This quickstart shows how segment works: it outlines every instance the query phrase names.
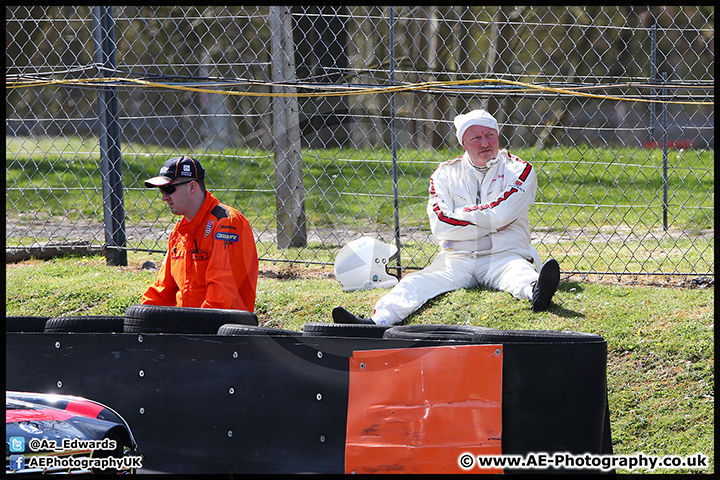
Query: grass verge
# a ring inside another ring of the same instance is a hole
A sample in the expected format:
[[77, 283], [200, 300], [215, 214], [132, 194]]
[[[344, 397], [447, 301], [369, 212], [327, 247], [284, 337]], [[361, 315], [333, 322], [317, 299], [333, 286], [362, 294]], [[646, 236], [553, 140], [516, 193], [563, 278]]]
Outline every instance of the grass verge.
[[[505, 329], [549, 329], [583, 331], [602, 335], [608, 342], [608, 384], [614, 453], [618, 455], [692, 455], [701, 452], [710, 458], [710, 469], [701, 472], [686, 470], [658, 470], [657, 473], [714, 473], [714, 288], [672, 288], [566, 281], [561, 284], [550, 310], [540, 313], [530, 311], [526, 302], [517, 300], [506, 293], [478, 288], [451, 292], [432, 300], [408, 319], [406, 323], [465, 324]], [[84, 315], [123, 315], [127, 306], [138, 303], [141, 295], [157, 275], [154, 271], [140, 270], [140, 265], [148, 259], [160, 264], [163, 255], [129, 252], [129, 267], [107, 267], [103, 257], [66, 257], [43, 261], [34, 260], [6, 265], [6, 314], [31, 316]], [[330, 311], [335, 305], [342, 305], [355, 313], [370, 315], [374, 303], [387, 290], [368, 290], [346, 293], [341, 290], [330, 268], [306, 269], [287, 266], [276, 266], [262, 262], [256, 309], [261, 325], [298, 330], [307, 322], [331, 322]]]

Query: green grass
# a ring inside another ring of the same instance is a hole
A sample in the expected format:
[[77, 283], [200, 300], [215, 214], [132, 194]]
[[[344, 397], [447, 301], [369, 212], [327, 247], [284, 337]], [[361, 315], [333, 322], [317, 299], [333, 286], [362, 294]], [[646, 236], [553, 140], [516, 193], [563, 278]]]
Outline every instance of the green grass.
[[[546, 232], [582, 232], [585, 237], [558, 243], [552, 240], [534, 242], [542, 256], [554, 255], [567, 271], [635, 273], [639, 272], [704, 273], [714, 271], [714, 240], [698, 236], [714, 229], [714, 150], [671, 150], [668, 155], [668, 210], [663, 212], [662, 150], [616, 149], [580, 146], [542, 150], [524, 150], [513, 152], [537, 167], [539, 186], [536, 202], [530, 211], [530, 221], [538, 238]], [[77, 139], [6, 137], [6, 218], [12, 221], [42, 220], [57, 216], [101, 222], [103, 215], [98, 145]], [[303, 156], [305, 207], [308, 234], [315, 230], [340, 232], [338, 243], [346, 239], [345, 232], [389, 232], [384, 241], [393, 242], [390, 232], [394, 231], [392, 160], [388, 150], [326, 149], [304, 149]], [[195, 155], [208, 169], [208, 187], [224, 202], [241, 209], [258, 235], [276, 227], [274, 160], [272, 152], [257, 150], [236, 150]], [[438, 162], [457, 156], [460, 151], [405, 150], [397, 152], [400, 227], [418, 233], [402, 247], [403, 267], [423, 268], [435, 254], [435, 244], [418, 245], [430, 237], [426, 209], [428, 181]], [[141, 182], [154, 174], [171, 153], [154, 146], [130, 145], [123, 146], [123, 172], [126, 224], [154, 225], [163, 229], [176, 221], [154, 190], [145, 189]], [[323, 264], [331, 262], [341, 245], [311, 244], [303, 248], [279, 249], [271, 242], [258, 241], [260, 258]], [[129, 248], [165, 249], [164, 243], [129, 237]], [[22, 245], [62, 238], [6, 238], [7, 245]], [[634, 237], [599, 241], [594, 235], [630, 231]], [[673, 236], [662, 233], [664, 213]]]
[[659, 240], [655, 239], [603, 242], [583, 240], [568, 241], [537, 246], [542, 259], [552, 257], [557, 259], [564, 271], [569, 271], [572, 267], [573, 271], [596, 272], [636, 273], [664, 271], [663, 266], [673, 265], [674, 272], [714, 272], [714, 238], [697, 237], [692, 239], [663, 238]]
[[[714, 290], [565, 282], [561, 284], [550, 310], [540, 313], [530, 311], [526, 302], [517, 300], [506, 293], [479, 288], [453, 291], [432, 300], [408, 319], [406, 323], [449, 324], [468, 324], [504, 329], [552, 329], [580, 331], [601, 334], [608, 342], [608, 384], [614, 454], [691, 455], [700, 452], [710, 457], [710, 469], [701, 473], [714, 473]], [[129, 267], [108, 267], [102, 257], [67, 257], [44, 261], [33, 260], [6, 266], [6, 310], [8, 315], [123, 315], [128, 305], [138, 303], [141, 295], [156, 276], [155, 272], [138, 270], [144, 260], [162, 261], [162, 255], [129, 252]], [[375, 302], [387, 290], [366, 290], [348, 293], [341, 290], [329, 267], [308, 272], [288, 265], [277, 267], [262, 261], [260, 270], [273, 270], [276, 275], [263, 275], [259, 281], [256, 311], [262, 325], [298, 330], [307, 322], [330, 322], [330, 310], [337, 305], [343, 305], [355, 313], [369, 315]], [[679, 470], [658, 470], [658, 473], [693, 473]]]
[[[663, 159], [661, 150], [560, 147], [546, 150], [524, 150], [511, 152], [536, 165], [539, 187], [536, 206], [531, 212], [531, 223], [537, 227], [559, 230], [581, 228], [587, 230], [604, 226], [626, 226], [648, 228], [662, 226]], [[6, 137], [6, 214], [13, 215], [31, 211], [72, 217], [95, 216], [102, 212], [99, 147], [76, 139], [41, 139]], [[393, 224], [392, 158], [387, 150], [328, 149], [318, 150], [304, 149], [303, 154], [306, 211], [310, 228], [343, 224]], [[207, 167], [209, 188], [224, 201], [241, 209], [253, 225], [275, 225], [274, 154], [257, 149], [193, 154]], [[669, 225], [690, 232], [713, 228], [714, 150], [672, 150], [668, 158]], [[458, 155], [460, 151], [401, 150], [397, 157], [400, 216], [412, 227], [427, 227], [426, 203], [429, 178], [438, 163]], [[126, 213], [131, 219], [158, 215], [161, 223], [171, 222], [171, 216], [154, 193], [143, 188], [142, 181], [156, 174], [159, 167], [173, 152], [161, 152], [158, 147], [128, 145], [123, 148], [123, 176]]]

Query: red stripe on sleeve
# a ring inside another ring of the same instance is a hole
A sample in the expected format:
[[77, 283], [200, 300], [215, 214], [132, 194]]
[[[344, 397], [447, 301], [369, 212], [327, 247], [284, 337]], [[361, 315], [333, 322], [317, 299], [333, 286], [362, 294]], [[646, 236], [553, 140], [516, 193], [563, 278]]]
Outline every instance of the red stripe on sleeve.
[[532, 169], [532, 165], [528, 163], [527, 163], [525, 168], [521, 175], [520, 174], [519, 178], [521, 181], [526, 181]]
[[448, 216], [443, 213], [438, 204], [433, 204], [433, 210], [437, 216], [439, 220], [445, 223], [455, 226], [465, 226], [472, 225], [472, 223], [467, 221], [461, 220], [456, 219]]

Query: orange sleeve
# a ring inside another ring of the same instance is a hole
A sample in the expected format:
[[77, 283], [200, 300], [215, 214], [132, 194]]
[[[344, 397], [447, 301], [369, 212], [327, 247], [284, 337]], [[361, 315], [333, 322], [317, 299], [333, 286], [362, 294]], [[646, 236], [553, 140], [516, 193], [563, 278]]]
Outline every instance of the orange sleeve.
[[258, 258], [253, 233], [248, 221], [243, 216], [233, 216], [217, 222], [212, 231], [213, 239], [209, 265], [205, 276], [207, 288], [206, 296], [201, 308], [239, 309], [254, 312], [258, 273]]
[[170, 273], [169, 258], [170, 248], [169, 248], [162, 265], [159, 270], [157, 279], [146, 291], [143, 295], [140, 303], [144, 304], [164, 306], [175, 306], [177, 301], [176, 296], [178, 291], [178, 287]]

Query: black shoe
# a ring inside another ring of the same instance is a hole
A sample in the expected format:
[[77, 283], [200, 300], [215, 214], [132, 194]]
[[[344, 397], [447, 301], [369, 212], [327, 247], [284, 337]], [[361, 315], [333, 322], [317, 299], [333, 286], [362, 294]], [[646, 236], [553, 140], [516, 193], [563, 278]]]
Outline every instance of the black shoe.
[[537, 312], [547, 310], [552, 298], [558, 287], [560, 278], [560, 270], [558, 262], [553, 258], [544, 263], [540, 271], [538, 279], [533, 286], [531, 306], [532, 310]]
[[333, 309], [332, 314], [333, 319], [334, 323], [343, 324], [376, 324], [372, 320], [361, 317], [356, 316], [346, 310], [342, 307], [338, 306]]

